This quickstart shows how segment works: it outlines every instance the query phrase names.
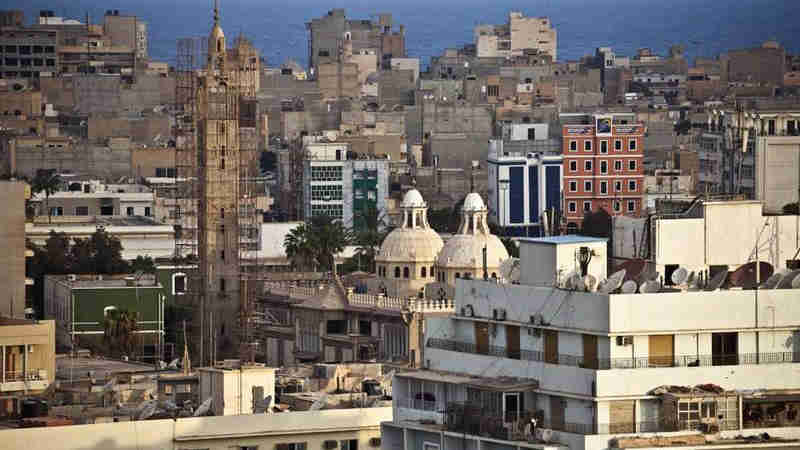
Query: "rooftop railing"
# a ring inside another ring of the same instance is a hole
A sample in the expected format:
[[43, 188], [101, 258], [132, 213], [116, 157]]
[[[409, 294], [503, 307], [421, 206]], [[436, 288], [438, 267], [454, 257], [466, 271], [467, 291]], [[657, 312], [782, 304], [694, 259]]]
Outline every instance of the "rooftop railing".
[[696, 355], [652, 356], [624, 358], [586, 358], [581, 356], [522, 349], [517, 350], [496, 346], [479, 346], [475, 343], [435, 338], [430, 338], [427, 342], [427, 347], [463, 353], [480, 354], [490, 356], [570, 366], [598, 370], [685, 367], [695, 367], [800, 363], [800, 352], [775, 352], [751, 353]]

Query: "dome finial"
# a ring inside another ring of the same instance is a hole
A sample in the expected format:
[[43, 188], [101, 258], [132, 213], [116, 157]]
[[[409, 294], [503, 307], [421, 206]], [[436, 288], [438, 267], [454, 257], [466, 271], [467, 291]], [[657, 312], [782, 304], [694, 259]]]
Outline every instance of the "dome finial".
[[214, 24], [217, 25], [219, 24], [219, 7], [218, 0], [215, 0], [214, 3]]

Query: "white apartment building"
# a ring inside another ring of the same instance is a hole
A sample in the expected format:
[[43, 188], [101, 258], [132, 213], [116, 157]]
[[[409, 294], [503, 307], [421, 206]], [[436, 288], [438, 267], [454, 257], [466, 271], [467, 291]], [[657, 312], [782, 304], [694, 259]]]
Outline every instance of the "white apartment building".
[[478, 57], [501, 57], [522, 56], [525, 50], [534, 49], [552, 56], [554, 62], [557, 58], [557, 33], [548, 17], [527, 17], [521, 12], [511, 11], [506, 24], [494, 25], [479, 25], [475, 27], [474, 32], [475, 43]]
[[[559, 448], [595, 450], [626, 447], [630, 444], [642, 447], [685, 446], [695, 449], [714, 441], [723, 448], [748, 448], [763, 445], [733, 438], [768, 432], [774, 442], [775, 437], [800, 438], [800, 288], [747, 290], [742, 288], [653, 289], [648, 293], [609, 293], [574, 288], [564, 280], [581, 271], [602, 281], [606, 276], [606, 240], [572, 235], [520, 239], [519, 284], [505, 284], [495, 281], [459, 280], [456, 286], [455, 315], [425, 320], [424, 369], [397, 371], [393, 385], [394, 420], [383, 424], [383, 448], [405, 450]], [[680, 246], [685, 235], [674, 231], [671, 245]], [[737, 242], [728, 235], [728, 246], [735, 247]]]
[[358, 225], [363, 214], [374, 208], [378, 211], [386, 211], [386, 201], [389, 185], [389, 161], [381, 159], [356, 159], [350, 152], [350, 144], [335, 141], [313, 135], [305, 144], [307, 157], [304, 164], [304, 181], [303, 204], [306, 219], [326, 214], [341, 221], [348, 228]]

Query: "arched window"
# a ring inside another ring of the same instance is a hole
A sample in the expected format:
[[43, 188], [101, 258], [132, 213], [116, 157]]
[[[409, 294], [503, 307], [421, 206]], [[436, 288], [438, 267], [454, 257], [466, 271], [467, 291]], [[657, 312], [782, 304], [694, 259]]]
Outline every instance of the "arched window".
[[434, 277], [435, 275], [434, 266], [430, 266], [430, 271], [429, 269], [430, 277]]
[[491, 277], [494, 279], [498, 278], [497, 277], [496, 273], [494, 272], [492, 272]]
[[423, 266], [421, 269], [421, 277], [423, 278], [427, 277], [426, 269], [427, 268]]
[[410, 275], [409, 269], [408, 267], [404, 267], [403, 272], [403, 278], [409, 278], [409, 273]]
[[172, 275], [172, 295], [182, 295], [186, 293], [187, 286], [186, 285], [187, 277], [185, 273], [176, 273]]
[[395, 278], [400, 278], [400, 274], [401, 270], [399, 267], [396, 267], [395, 270]]
[[455, 274], [455, 278], [458, 279], [462, 276], [459, 275], [461, 274], [457, 272]]

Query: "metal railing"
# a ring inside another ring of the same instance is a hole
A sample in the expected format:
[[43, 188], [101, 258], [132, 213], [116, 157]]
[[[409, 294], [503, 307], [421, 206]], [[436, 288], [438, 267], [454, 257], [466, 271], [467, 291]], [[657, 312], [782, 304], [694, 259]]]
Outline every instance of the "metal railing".
[[42, 375], [46, 376], [38, 370], [30, 370], [26, 372], [22, 371], [5, 371], [0, 378], [0, 381], [10, 382], [27, 381], [36, 381], [44, 379]]
[[479, 354], [489, 356], [540, 362], [599, 370], [683, 367], [696, 367], [769, 364], [800, 363], [800, 352], [783, 352], [697, 355], [657, 356], [622, 358], [585, 358], [581, 356], [551, 353], [532, 350], [512, 350], [502, 347], [489, 345], [485, 346], [479, 346], [475, 343], [435, 338], [430, 338], [427, 342], [427, 347], [463, 353]]

